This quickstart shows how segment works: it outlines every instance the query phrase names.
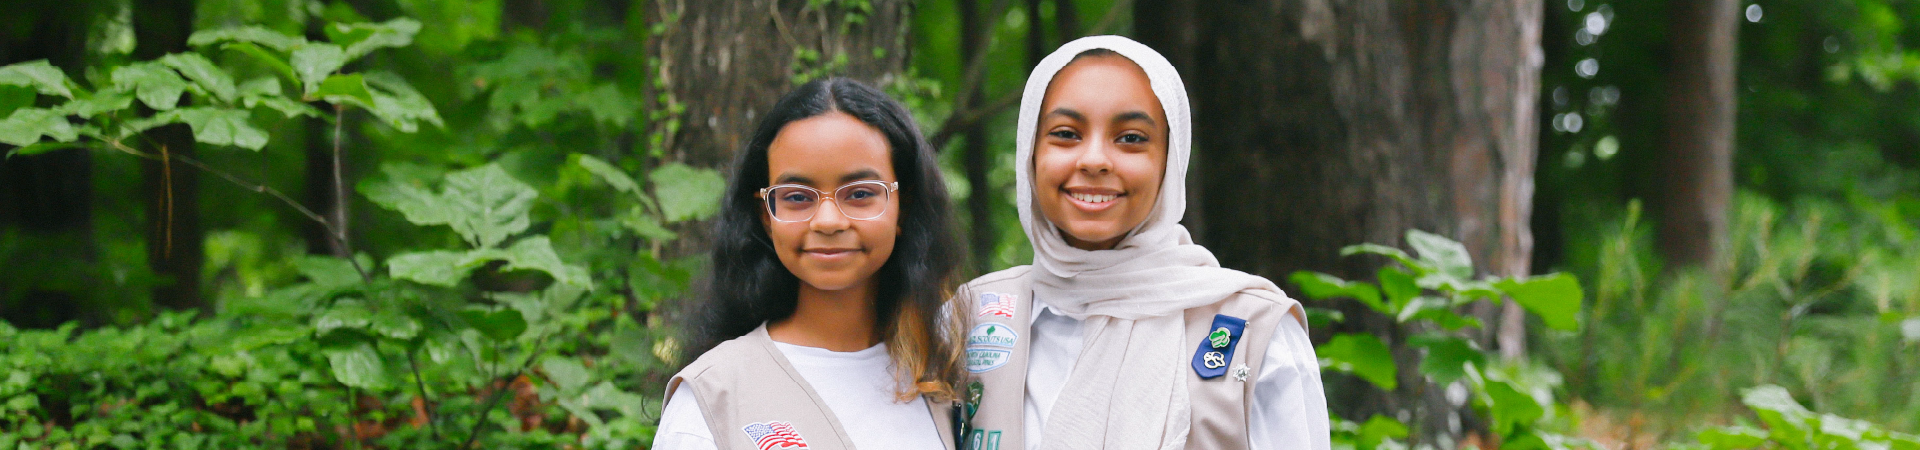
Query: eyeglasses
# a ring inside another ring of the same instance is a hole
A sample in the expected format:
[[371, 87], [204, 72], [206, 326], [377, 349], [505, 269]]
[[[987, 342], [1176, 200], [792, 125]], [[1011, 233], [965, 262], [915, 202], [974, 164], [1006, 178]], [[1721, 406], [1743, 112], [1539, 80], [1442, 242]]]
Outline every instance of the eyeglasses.
[[885, 213], [890, 203], [890, 194], [898, 189], [898, 182], [886, 182], [874, 180], [865, 180], [850, 183], [835, 189], [832, 195], [808, 186], [793, 184], [774, 185], [761, 189], [758, 194], [766, 206], [771, 217], [780, 222], [799, 222], [811, 220], [819, 209], [824, 200], [834, 200], [843, 215], [852, 220], [872, 220]]

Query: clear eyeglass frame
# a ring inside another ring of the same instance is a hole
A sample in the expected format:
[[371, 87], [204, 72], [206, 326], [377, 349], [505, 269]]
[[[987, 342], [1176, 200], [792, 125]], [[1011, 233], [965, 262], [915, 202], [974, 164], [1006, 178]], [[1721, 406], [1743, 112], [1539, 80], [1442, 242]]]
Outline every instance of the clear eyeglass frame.
[[[899, 181], [890, 182], [875, 180], [863, 180], [849, 183], [836, 188], [831, 194], [806, 185], [794, 184], [782, 184], [770, 186], [760, 189], [756, 196], [761, 199], [766, 211], [773, 220], [780, 222], [804, 222], [812, 220], [827, 200], [834, 201], [842, 214], [853, 220], [873, 220], [885, 214], [889, 206], [892, 193], [899, 189]], [[811, 192], [819, 202], [808, 210], [804, 218], [781, 218], [775, 204], [778, 200], [772, 197], [772, 193], [780, 189], [799, 189]], [[865, 217], [849, 212], [842, 198], [849, 188], [862, 187], [877, 187], [883, 196], [880, 200], [879, 207], [872, 214]]]

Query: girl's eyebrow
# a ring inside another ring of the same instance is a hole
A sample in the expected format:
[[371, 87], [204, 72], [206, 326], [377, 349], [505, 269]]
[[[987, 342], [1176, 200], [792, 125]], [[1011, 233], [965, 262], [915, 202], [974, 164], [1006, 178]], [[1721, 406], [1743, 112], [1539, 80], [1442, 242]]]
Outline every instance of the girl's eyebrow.
[[1049, 118], [1055, 116], [1065, 116], [1076, 121], [1085, 122], [1086, 120], [1085, 116], [1081, 113], [1075, 110], [1066, 108], [1057, 108], [1047, 113], [1044, 118]]
[[[840, 177], [840, 182], [844, 183], [864, 179], [880, 179], [879, 173], [873, 169], [862, 169]], [[773, 184], [794, 184], [811, 185], [814, 183], [813, 179], [796, 174], [783, 174], [775, 180]]]
[[1150, 115], [1142, 111], [1136, 110], [1134, 111], [1130, 111], [1117, 115], [1114, 120], [1115, 123], [1130, 121], [1135, 120], [1144, 121], [1149, 125], [1157, 125]]

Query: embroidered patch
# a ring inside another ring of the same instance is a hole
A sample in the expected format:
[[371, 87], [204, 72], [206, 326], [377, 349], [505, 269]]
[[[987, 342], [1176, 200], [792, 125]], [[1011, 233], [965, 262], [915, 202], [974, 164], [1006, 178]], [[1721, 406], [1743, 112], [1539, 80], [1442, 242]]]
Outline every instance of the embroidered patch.
[[988, 292], [980, 294], [978, 317], [991, 317], [996, 316], [1010, 319], [1015, 317], [1015, 302], [1017, 298], [1014, 294]]
[[742, 429], [755, 444], [759, 450], [774, 450], [778, 449], [791, 450], [804, 450], [810, 448], [789, 421], [770, 421], [762, 423], [754, 423], [744, 426]]
[[1011, 352], [1018, 340], [1018, 335], [1007, 325], [996, 323], [985, 323], [977, 326], [970, 331], [966, 343], [967, 369], [973, 373], [983, 373], [1004, 366], [1011, 358]]
[[1212, 379], [1227, 374], [1227, 366], [1231, 361], [1238, 342], [1244, 333], [1247, 320], [1218, 313], [1209, 327], [1210, 333], [1199, 344], [1191, 364], [1197, 375], [1202, 379]]
[[977, 429], [972, 431], [966, 442], [962, 447], [964, 450], [998, 450], [999, 448], [1002, 432], [998, 430], [983, 430]]

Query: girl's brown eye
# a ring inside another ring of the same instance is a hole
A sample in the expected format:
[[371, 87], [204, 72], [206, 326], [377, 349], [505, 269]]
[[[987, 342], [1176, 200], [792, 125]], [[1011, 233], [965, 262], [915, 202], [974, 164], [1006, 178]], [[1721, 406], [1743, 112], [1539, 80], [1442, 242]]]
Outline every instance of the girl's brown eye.
[[1149, 140], [1146, 136], [1139, 134], [1131, 133], [1120, 136], [1119, 140], [1121, 143], [1134, 144], [1144, 144], [1149, 142]]
[[1056, 130], [1047, 134], [1049, 136], [1061, 139], [1073, 140], [1077, 140], [1080, 138], [1078, 134], [1070, 130]]

